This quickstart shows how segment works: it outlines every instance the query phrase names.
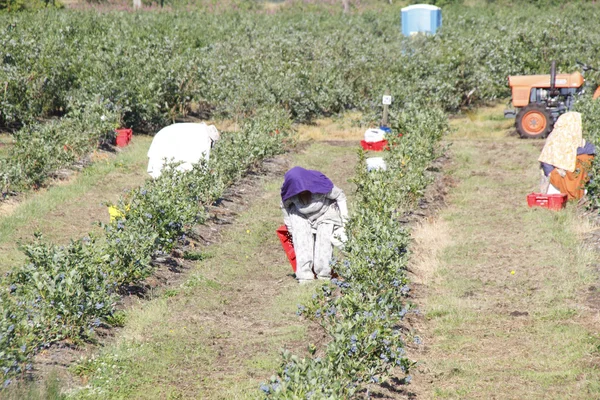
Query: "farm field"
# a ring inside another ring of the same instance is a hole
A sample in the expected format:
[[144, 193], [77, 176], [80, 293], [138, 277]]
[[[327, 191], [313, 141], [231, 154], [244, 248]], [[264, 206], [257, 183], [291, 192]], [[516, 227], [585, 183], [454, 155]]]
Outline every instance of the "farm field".
[[[444, 25], [436, 35], [401, 36], [398, 15], [404, 3], [377, 1], [352, 2], [348, 14], [336, 2], [231, 0], [219, 5], [201, 0], [196, 4], [173, 4], [136, 11], [115, 3], [88, 5], [71, 1], [67, 7], [18, 12], [0, 2], [0, 297], [0, 399], [261, 399], [600, 398], [599, 377], [597, 213], [600, 203], [599, 164], [593, 163], [586, 202], [572, 202], [559, 212], [527, 207], [525, 196], [538, 188], [541, 140], [520, 140], [503, 111], [510, 95], [506, 75], [547, 73], [553, 59], [561, 72], [579, 71], [578, 60], [597, 66], [597, 4], [585, 2], [550, 5], [524, 1], [447, 3], [443, 6]], [[283, 174], [294, 165], [321, 170], [349, 195], [348, 241], [330, 262], [338, 277], [298, 286], [274, 230], [283, 223], [279, 206]], [[154, 133], [173, 121], [215, 120], [221, 134], [209, 158], [183, 174], [170, 164], [158, 180], [146, 177], [146, 154]], [[587, 70], [588, 89], [575, 97], [575, 109], [582, 113], [584, 138], [600, 146], [600, 106], [590, 98], [599, 76]], [[392, 93], [387, 151], [375, 154], [358, 150], [365, 128], [379, 125], [382, 93]], [[118, 127], [134, 128], [133, 142], [120, 152], [110, 147]], [[366, 157], [384, 156], [387, 169], [367, 172]], [[107, 203], [118, 209], [118, 217], [109, 221]]]
[[[274, 231], [281, 223], [281, 213], [278, 207], [281, 176], [271, 172], [265, 179], [261, 179], [243, 200], [248, 208], [237, 217], [234, 225], [226, 229], [216, 244], [205, 248], [207, 259], [197, 263], [184, 282], [165, 291], [152, 301], [128, 309], [127, 320], [131, 321], [115, 343], [101, 350], [97, 359], [83, 366], [84, 377], [90, 379], [93, 390], [74, 396], [84, 398], [202, 398], [211, 399], [256, 398], [258, 386], [279, 366], [279, 349], [286, 348], [306, 355], [308, 342], [326, 340], [315, 325], [308, 325], [296, 316], [297, 305], [310, 299], [316, 287], [299, 286], [290, 276], [292, 271], [284, 256]], [[291, 165], [300, 164], [323, 171], [351, 194], [352, 185], [346, 180], [352, 175], [356, 160], [356, 144], [352, 142], [330, 144], [323, 142], [310, 145], [297, 155], [284, 157], [277, 163], [279, 174]]]
[[597, 249], [581, 243], [595, 228], [571, 206], [559, 213], [526, 207], [525, 196], [534, 190], [538, 173], [536, 159], [542, 143], [505, 136], [510, 123], [496, 120], [501, 110], [497, 108], [452, 121], [458, 130], [448, 138], [453, 142], [448, 170], [454, 184], [447, 198], [447, 206], [436, 219], [427, 222], [415, 230], [417, 258], [417, 274], [427, 287], [419, 300], [425, 312], [423, 365], [418, 369], [424, 374], [416, 377], [420, 398], [561, 398], [582, 399], [597, 398], [599, 393], [597, 364], [599, 360], [597, 319], [598, 305], [594, 298], [598, 276], [592, 268], [598, 261]]
[[151, 138], [142, 136], [134, 138], [130, 147], [114, 157], [106, 153], [98, 155], [94, 164], [75, 175], [70, 177], [67, 182], [59, 182], [46, 190], [11, 201], [5, 202], [0, 208], [0, 250], [3, 255], [0, 265], [0, 271], [6, 272], [15, 264], [24, 262], [24, 255], [18, 249], [18, 243], [32, 241], [36, 231], [44, 232], [47, 238], [58, 243], [67, 244], [71, 239], [82, 236], [94, 229], [94, 223], [99, 221], [108, 222], [109, 218], [105, 202], [116, 202], [120, 194], [129, 189], [139, 186], [146, 179], [147, 153]]
[[[586, 299], [596, 279], [590, 267], [598, 256], [580, 243], [590, 225], [576, 215], [575, 206], [556, 214], [545, 210], [527, 209], [523, 198], [535, 186], [536, 162], [526, 160], [539, 151], [540, 143], [510, 136], [510, 121], [499, 118], [501, 106], [451, 120], [455, 131], [445, 140], [452, 141], [450, 164], [446, 166], [450, 186], [445, 208], [415, 229], [414, 280], [418, 283], [414, 299], [423, 316], [414, 322], [422, 342], [410, 352], [419, 363], [407, 388], [371, 387], [371, 394], [381, 393], [388, 398], [492, 398], [501, 386], [506, 398], [544, 398], [550, 390], [559, 397], [588, 398], [597, 394], [597, 338], [594, 307]], [[153, 293], [152, 300], [135, 300], [126, 308], [127, 324], [107, 346], [59, 377], [67, 390], [86, 382], [90, 388], [69, 396], [75, 398], [196, 398], [219, 399], [260, 397], [255, 389], [277, 368], [281, 348], [308, 355], [307, 344], [327, 341], [318, 325], [305, 323], [295, 315], [296, 305], [308, 301], [315, 288], [296, 286], [273, 231], [280, 223], [278, 196], [281, 170], [298, 163], [323, 170], [351, 194], [352, 186], [346, 181], [354, 174], [356, 140], [311, 142], [295, 155], [285, 155], [241, 197], [242, 213], [218, 237], [218, 242], [200, 250], [206, 259], [196, 262], [184, 279]], [[504, 204], [493, 201], [508, 187], [521, 195]], [[321, 124], [322, 129], [336, 135], [345, 124]], [[315, 127], [299, 127], [303, 138], [309, 138]], [[511, 156], [498, 157], [507, 148], [511, 148]], [[540, 235], [551, 240], [539, 240]]]

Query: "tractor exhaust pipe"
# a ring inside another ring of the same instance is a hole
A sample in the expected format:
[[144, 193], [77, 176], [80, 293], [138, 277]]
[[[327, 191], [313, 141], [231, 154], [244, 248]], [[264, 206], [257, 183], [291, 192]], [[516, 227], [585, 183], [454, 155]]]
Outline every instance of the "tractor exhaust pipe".
[[551, 63], [550, 78], [550, 91], [552, 95], [555, 95], [555, 90], [556, 90], [555, 86], [556, 74], [556, 62], [554, 59]]

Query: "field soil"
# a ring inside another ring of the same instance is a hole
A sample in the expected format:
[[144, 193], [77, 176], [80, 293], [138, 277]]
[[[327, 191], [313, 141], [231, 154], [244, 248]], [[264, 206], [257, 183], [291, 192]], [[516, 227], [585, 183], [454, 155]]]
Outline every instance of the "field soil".
[[[379, 387], [368, 388], [373, 399], [537, 399], [554, 398], [587, 399], [600, 397], [598, 314], [600, 293], [598, 279], [597, 230], [573, 203], [560, 212], [527, 208], [525, 196], [538, 188], [537, 158], [543, 142], [522, 140], [511, 134], [512, 121], [503, 120], [498, 107], [451, 119], [454, 132], [447, 138], [449, 159], [439, 160], [437, 178], [418, 208], [401, 222], [414, 226], [411, 270], [414, 301], [420, 312], [409, 319], [411, 329], [422, 341], [408, 344], [409, 356], [418, 363], [412, 373], [412, 384], [402, 386], [396, 377]], [[196, 261], [182, 259], [182, 254], [174, 253], [148, 282], [143, 296], [132, 295], [124, 299], [125, 327], [106, 332], [100, 346], [83, 349], [56, 349], [38, 357], [38, 367], [47, 380], [58, 376], [64, 389], [74, 398], [181, 399], [252, 399], [261, 396], [257, 387], [277, 370], [282, 348], [306, 356], [309, 343], [321, 348], [328, 340], [319, 327], [295, 316], [297, 305], [307, 301], [318, 285], [298, 286], [274, 231], [282, 222], [279, 207], [279, 190], [285, 170], [296, 165], [321, 170], [348, 194], [352, 208], [352, 182], [361, 132], [351, 122], [360, 116], [350, 116], [342, 120], [322, 119], [309, 126], [299, 126], [301, 144], [291, 153], [266, 161], [262, 168], [236, 184], [212, 210], [210, 223], [194, 229], [191, 250], [200, 258]], [[100, 170], [26, 199], [0, 220], [0, 231], [12, 232], [0, 241], [0, 246], [8, 246], [14, 238], [30, 236], [36, 228], [51, 232], [55, 240], [81, 236], [94, 220], [106, 218], [103, 201], [114, 198], [124, 189], [143, 182], [146, 142]], [[14, 250], [3, 249], [10, 256]]]
[[452, 161], [447, 170], [453, 184], [447, 198], [447, 207], [415, 230], [414, 280], [422, 283], [416, 301], [425, 317], [420, 321], [423, 344], [415, 356], [419, 361], [412, 389], [414, 398], [485, 399], [587, 399], [600, 398], [598, 308], [588, 300], [591, 292], [597, 292], [597, 253], [582, 240], [594, 229], [573, 204], [559, 212], [527, 207], [526, 195], [538, 189], [539, 174], [537, 159], [544, 141], [522, 140], [510, 134], [512, 121], [503, 121], [498, 108], [479, 112], [451, 121], [456, 130], [448, 139], [452, 144], [450, 152]]
[[158, 288], [150, 300], [132, 301], [127, 309], [126, 326], [99, 353], [78, 369], [82, 374], [79, 384], [91, 383], [96, 389], [98, 398], [115, 398], [148, 399], [181, 398], [224, 399], [256, 398], [258, 386], [269, 378], [279, 365], [281, 349], [288, 349], [297, 354], [306, 354], [309, 343], [320, 345], [326, 339], [319, 327], [308, 323], [295, 315], [297, 304], [307, 301], [314, 291], [315, 285], [299, 286], [292, 276], [292, 271], [274, 231], [282, 223], [279, 192], [284, 171], [295, 165], [321, 170], [348, 193], [352, 194], [352, 184], [347, 181], [354, 173], [357, 145], [355, 141], [302, 143], [300, 151], [267, 162], [268, 173], [254, 176], [251, 185], [245, 185], [243, 191], [233, 190], [213, 212], [214, 218], [211, 224], [201, 227], [195, 232], [206, 241], [193, 250], [204, 255], [204, 259], [195, 263], [179, 283]]

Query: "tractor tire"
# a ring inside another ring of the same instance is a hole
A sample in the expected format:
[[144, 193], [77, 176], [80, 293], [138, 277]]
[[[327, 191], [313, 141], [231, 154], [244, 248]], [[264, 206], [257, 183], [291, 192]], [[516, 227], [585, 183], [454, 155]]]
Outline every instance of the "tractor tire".
[[533, 139], [544, 138], [552, 131], [554, 122], [550, 113], [542, 104], [530, 104], [527, 106], [522, 108], [518, 113], [516, 117], [516, 129], [521, 137], [527, 139]]

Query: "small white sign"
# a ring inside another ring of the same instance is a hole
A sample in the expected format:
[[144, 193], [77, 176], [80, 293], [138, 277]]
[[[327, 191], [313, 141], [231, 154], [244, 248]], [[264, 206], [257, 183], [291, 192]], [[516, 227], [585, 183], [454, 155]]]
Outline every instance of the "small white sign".
[[383, 106], [384, 105], [391, 105], [392, 101], [392, 96], [390, 95], [384, 95], [382, 99]]

